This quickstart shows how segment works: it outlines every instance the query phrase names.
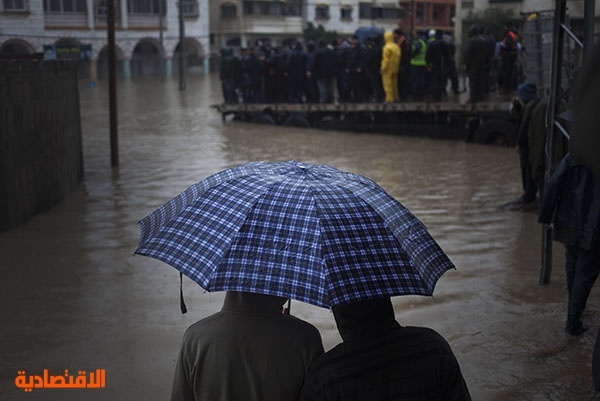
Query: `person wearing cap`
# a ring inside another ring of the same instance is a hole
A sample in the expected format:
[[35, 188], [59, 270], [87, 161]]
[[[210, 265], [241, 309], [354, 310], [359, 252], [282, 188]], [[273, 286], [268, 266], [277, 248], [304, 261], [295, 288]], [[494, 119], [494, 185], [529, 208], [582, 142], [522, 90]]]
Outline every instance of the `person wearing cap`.
[[337, 327], [343, 342], [316, 359], [309, 372], [300, 397], [300, 401], [334, 401], [359, 400], [380, 401], [387, 400], [470, 401], [471, 397], [456, 358], [448, 342], [436, 331], [423, 327], [403, 327], [396, 320], [390, 297], [334, 306], [332, 309]]
[[176, 364], [170, 401], [268, 401], [297, 400], [309, 368], [315, 359], [324, 352], [318, 329], [306, 322], [283, 312], [283, 306], [288, 299], [269, 295], [230, 291], [226, 293], [222, 310], [195, 323], [185, 332]]

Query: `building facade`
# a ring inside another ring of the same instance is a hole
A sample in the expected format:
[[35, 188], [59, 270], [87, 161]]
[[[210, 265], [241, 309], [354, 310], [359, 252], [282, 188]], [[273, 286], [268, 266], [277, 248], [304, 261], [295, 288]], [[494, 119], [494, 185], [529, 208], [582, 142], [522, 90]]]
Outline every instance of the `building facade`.
[[448, 32], [453, 32], [454, 5], [456, 0], [414, 0], [390, 2], [363, 1], [357, 0], [284, 0], [280, 1], [268, 0], [211, 0], [211, 42], [216, 50], [225, 47], [254, 46], [257, 42], [268, 40], [275, 45], [282, 45], [291, 40], [302, 39], [304, 30], [309, 22], [317, 26], [321, 25], [326, 31], [334, 31], [343, 36], [351, 36], [359, 27], [372, 26], [388, 30], [400, 28], [407, 32], [412, 29], [443, 29]]
[[[60, 58], [66, 52], [81, 48], [80, 65], [80, 74], [94, 79], [106, 76], [108, 67], [107, 34], [107, 0], [3, 0], [0, 4], [0, 58], [24, 57], [42, 54], [44, 58]], [[115, 34], [118, 74], [124, 78], [165, 74], [170, 75], [177, 72], [180, 58], [179, 15], [178, 0], [115, 0]], [[209, 63], [209, 15], [208, 2], [192, 0], [181, 0], [185, 35], [183, 42], [185, 64], [190, 72], [207, 72]]]

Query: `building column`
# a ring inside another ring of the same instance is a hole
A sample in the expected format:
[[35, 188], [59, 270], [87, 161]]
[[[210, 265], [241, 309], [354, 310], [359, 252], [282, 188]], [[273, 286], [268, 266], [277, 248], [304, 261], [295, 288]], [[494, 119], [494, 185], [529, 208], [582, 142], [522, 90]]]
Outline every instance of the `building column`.
[[94, 18], [95, 10], [93, 0], [87, 0], [86, 4], [87, 8], [87, 24], [88, 28], [93, 29], [95, 24]]
[[172, 56], [164, 59], [165, 65], [165, 73], [166, 77], [172, 77], [173, 75], [173, 61]]
[[131, 60], [129, 59], [125, 59], [122, 61], [123, 65], [123, 75], [125, 79], [130, 79], [131, 77]]
[[206, 55], [203, 60], [203, 67], [204, 75], [209, 75], [210, 73], [210, 56], [208, 55]]
[[120, 11], [120, 15], [121, 27], [126, 29], [127, 27], [128, 29], [128, 21], [127, 4], [127, 0], [121, 0], [120, 3], [121, 8]]
[[97, 70], [97, 59], [93, 59], [91, 60], [90, 61], [90, 79], [89, 86], [93, 88], [94, 87], [96, 87], [97, 77], [98, 77]]

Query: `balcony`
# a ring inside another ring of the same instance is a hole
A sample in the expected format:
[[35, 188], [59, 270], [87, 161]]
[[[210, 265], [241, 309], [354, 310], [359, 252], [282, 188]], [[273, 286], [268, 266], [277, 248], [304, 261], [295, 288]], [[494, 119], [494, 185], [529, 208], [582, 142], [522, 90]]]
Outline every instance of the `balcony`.
[[88, 29], [87, 13], [77, 12], [46, 12], [44, 15], [44, 23], [46, 29]]

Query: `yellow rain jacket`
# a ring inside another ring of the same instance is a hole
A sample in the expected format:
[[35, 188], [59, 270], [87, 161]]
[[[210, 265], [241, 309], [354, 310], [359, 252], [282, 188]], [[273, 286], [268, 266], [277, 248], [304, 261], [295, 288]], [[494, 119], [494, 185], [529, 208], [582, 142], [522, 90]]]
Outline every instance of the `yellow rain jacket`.
[[400, 49], [394, 41], [394, 37], [392, 31], [387, 31], [384, 35], [385, 44], [383, 50], [383, 54], [381, 64], [381, 71], [382, 81], [386, 97], [386, 102], [399, 101], [397, 80], [399, 67], [400, 63], [401, 53]]

